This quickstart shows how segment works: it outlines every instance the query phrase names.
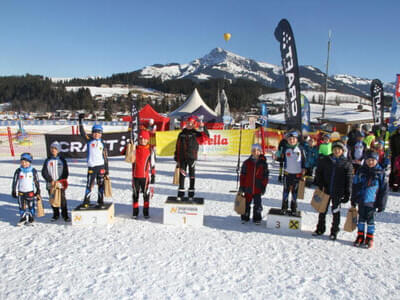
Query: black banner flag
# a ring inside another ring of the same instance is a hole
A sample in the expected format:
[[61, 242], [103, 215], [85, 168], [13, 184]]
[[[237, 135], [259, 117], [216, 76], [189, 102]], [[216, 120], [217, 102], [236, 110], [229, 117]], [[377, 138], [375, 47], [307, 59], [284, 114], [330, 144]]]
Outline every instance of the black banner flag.
[[378, 79], [374, 79], [371, 83], [371, 91], [372, 109], [374, 124], [375, 125], [384, 125], [384, 92], [382, 82]]
[[294, 36], [290, 24], [286, 19], [282, 19], [275, 30], [274, 34], [276, 39], [280, 42], [280, 46], [283, 70], [285, 78], [286, 106], [286, 110], [285, 117], [288, 128], [294, 128], [301, 132], [301, 127], [302, 121], [301, 110], [300, 83], [298, 63], [297, 54]]

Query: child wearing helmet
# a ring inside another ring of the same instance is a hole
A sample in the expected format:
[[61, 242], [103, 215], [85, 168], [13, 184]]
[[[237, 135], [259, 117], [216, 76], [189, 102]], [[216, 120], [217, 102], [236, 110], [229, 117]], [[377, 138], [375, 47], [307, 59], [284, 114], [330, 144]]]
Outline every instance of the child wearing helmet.
[[18, 199], [20, 218], [19, 222], [16, 224], [19, 226], [26, 224], [26, 225], [30, 225], [34, 222], [35, 210], [35, 201], [37, 196], [40, 196], [40, 187], [38, 175], [37, 170], [31, 166], [33, 159], [31, 153], [23, 153], [20, 158], [20, 166], [15, 172], [13, 177], [12, 188], [12, 197]]
[[[63, 218], [66, 223], [70, 221], [69, 215], [68, 217], [67, 203], [65, 195], [65, 191], [68, 185], [67, 180], [69, 173], [67, 162], [60, 154], [60, 144], [56, 141], [50, 145], [50, 155], [44, 162], [42, 169], [42, 176], [46, 182], [46, 187], [50, 198], [51, 196], [51, 189], [58, 185], [61, 189], [61, 213]], [[51, 221], [53, 222], [59, 219], [60, 213], [60, 208], [52, 205], [53, 215]]]
[[299, 182], [305, 174], [305, 155], [303, 147], [299, 143], [299, 133], [295, 130], [291, 130], [286, 134], [287, 143], [282, 149], [281, 153], [279, 154], [284, 163], [283, 193], [282, 198], [282, 206], [281, 210], [283, 214], [288, 214], [288, 203], [289, 193], [293, 194], [292, 195], [291, 204], [291, 213], [296, 216], [297, 212], [297, 197]]
[[138, 137], [138, 144], [136, 147], [136, 152], [135, 161], [132, 165], [132, 184], [133, 192], [132, 196], [133, 204], [133, 218], [137, 220], [139, 213], [139, 194], [141, 190], [143, 194], [143, 215], [145, 219], [149, 218], [149, 203], [151, 196], [151, 192], [149, 189], [149, 183], [153, 184], [155, 181], [155, 161], [154, 148], [149, 144], [150, 136], [149, 131], [145, 130], [141, 130]]
[[84, 138], [87, 143], [87, 161], [88, 167], [87, 182], [84, 199], [83, 203], [81, 207], [88, 208], [90, 204], [90, 195], [96, 180], [98, 187], [98, 197], [97, 202], [99, 207], [104, 207], [104, 177], [109, 175], [107, 149], [104, 142], [102, 138], [103, 129], [101, 125], [97, 124], [93, 125], [91, 135], [87, 135], [84, 128], [83, 123], [83, 119], [84, 115], [80, 113], [79, 118], [79, 123], [80, 135]]
[[177, 163], [179, 170], [179, 185], [177, 199], [182, 200], [184, 199], [185, 189], [184, 184], [185, 186], [186, 171], [188, 168], [190, 178], [188, 194], [189, 200], [193, 199], [195, 192], [195, 165], [197, 158], [199, 146], [198, 139], [204, 138], [208, 138], [209, 134], [207, 129], [204, 125], [201, 120], [199, 126], [200, 131], [196, 130], [196, 118], [192, 116], [188, 118], [186, 123], [186, 127], [179, 133], [176, 144], [176, 150], [174, 155], [174, 159]]

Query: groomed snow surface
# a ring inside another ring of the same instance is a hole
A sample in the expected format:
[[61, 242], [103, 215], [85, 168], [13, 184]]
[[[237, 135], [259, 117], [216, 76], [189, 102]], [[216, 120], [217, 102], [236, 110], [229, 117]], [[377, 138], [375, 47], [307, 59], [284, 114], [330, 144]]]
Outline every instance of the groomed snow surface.
[[[313, 189], [307, 189], [305, 199], [299, 201], [299, 207], [303, 213], [303, 231], [291, 234], [283, 234], [266, 228], [265, 218], [269, 208], [281, 206], [282, 187], [277, 180], [277, 168], [268, 156], [271, 174], [267, 192], [263, 197], [264, 217], [261, 225], [241, 224], [239, 216], [233, 211], [233, 194], [228, 192], [236, 187], [236, 157], [202, 157], [197, 163], [197, 196], [206, 198], [204, 228], [179, 227], [163, 224], [162, 215], [163, 203], [168, 195], [176, 195], [177, 187], [171, 184], [174, 162], [170, 157], [158, 157], [155, 194], [151, 202], [150, 219], [131, 220], [131, 167], [119, 158], [110, 160], [110, 173], [113, 183], [113, 198], [116, 208], [116, 223], [111, 226], [78, 226], [66, 225], [63, 220], [51, 223], [51, 212], [43, 180], [41, 184], [45, 203], [46, 216], [37, 220], [35, 227], [15, 227], [18, 220], [17, 202], [10, 195], [12, 176], [19, 162], [1, 159], [0, 192], [0, 299], [362, 299], [400, 299], [400, 230], [399, 194], [390, 194], [387, 210], [377, 216], [375, 246], [370, 250], [352, 247], [356, 233], [339, 232], [338, 241], [330, 241], [327, 235], [316, 238], [311, 235], [317, 221], [317, 214], [309, 204]], [[82, 160], [69, 160], [70, 174], [67, 196], [69, 209], [76, 207], [81, 202], [86, 181], [86, 163]], [[36, 160], [33, 165], [40, 171], [43, 160]], [[349, 203], [342, 210], [342, 226]], [[328, 234], [331, 218], [330, 212], [327, 218]]]

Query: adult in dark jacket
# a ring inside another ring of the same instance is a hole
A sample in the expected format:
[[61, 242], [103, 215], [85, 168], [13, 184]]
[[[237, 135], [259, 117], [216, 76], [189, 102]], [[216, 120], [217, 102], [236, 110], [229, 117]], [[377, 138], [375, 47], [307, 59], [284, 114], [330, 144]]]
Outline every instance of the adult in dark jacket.
[[193, 199], [195, 191], [195, 164], [197, 159], [199, 146], [198, 139], [203, 138], [208, 138], [209, 134], [207, 129], [201, 121], [199, 127], [200, 131], [195, 129], [197, 121], [196, 123], [196, 117], [190, 116], [187, 121], [186, 126], [178, 136], [176, 144], [176, 150], [174, 155], [174, 159], [177, 163], [180, 170], [179, 177], [178, 200], [183, 200], [185, 192], [184, 184], [185, 186], [186, 171], [188, 168], [190, 181], [188, 193], [189, 200]]
[[[51, 196], [51, 189], [57, 185], [61, 188], [61, 213], [64, 221], [68, 222], [71, 220], [68, 216], [67, 203], [65, 195], [65, 190], [67, 186], [67, 179], [69, 175], [68, 165], [65, 159], [59, 155], [60, 149], [60, 144], [57, 142], [53, 142], [50, 146], [50, 156], [44, 162], [42, 169], [42, 176], [46, 182], [46, 188], [50, 198]], [[60, 216], [59, 207], [52, 206], [53, 214], [52, 221], [56, 221]]]
[[351, 147], [357, 142], [357, 137], [361, 132], [360, 128], [360, 124], [354, 124], [351, 130], [348, 134], [348, 146]]
[[[335, 240], [339, 231], [340, 219], [340, 205], [349, 201], [351, 194], [353, 169], [351, 163], [345, 158], [343, 154], [345, 146], [341, 141], [335, 141], [332, 146], [333, 153], [329, 156], [322, 158], [318, 163], [316, 174], [316, 184], [321, 190], [330, 195], [330, 201], [332, 205], [331, 210], [332, 208], [333, 219], [330, 236], [331, 240]], [[316, 230], [312, 235], [322, 235], [325, 231], [325, 219], [329, 206], [329, 202], [325, 212], [320, 213]]]
[[261, 197], [265, 192], [268, 181], [269, 171], [267, 161], [264, 155], [262, 155], [262, 147], [258, 144], [254, 144], [251, 151], [252, 155], [248, 159], [244, 161], [241, 168], [239, 193], [244, 193], [246, 200], [246, 210], [244, 215], [241, 215], [241, 219], [243, 223], [248, 222], [250, 217], [250, 206], [253, 199], [254, 199], [253, 216], [253, 222], [260, 224], [262, 217], [261, 215], [262, 211], [262, 204]]
[[400, 126], [398, 126], [393, 134], [390, 138], [389, 140], [389, 144], [391, 156], [391, 170], [389, 180], [389, 185], [392, 189], [393, 185], [393, 182], [395, 170], [394, 171], [396, 157], [400, 155]]

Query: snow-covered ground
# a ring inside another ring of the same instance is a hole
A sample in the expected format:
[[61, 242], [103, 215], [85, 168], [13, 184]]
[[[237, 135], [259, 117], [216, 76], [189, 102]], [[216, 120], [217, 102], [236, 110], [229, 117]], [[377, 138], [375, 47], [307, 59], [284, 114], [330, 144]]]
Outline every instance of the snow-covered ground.
[[[155, 194], [151, 202], [150, 219], [131, 219], [130, 166], [117, 157], [110, 160], [110, 171], [113, 183], [113, 198], [116, 208], [116, 223], [111, 226], [93, 226], [83, 227], [67, 225], [62, 221], [50, 223], [51, 213], [43, 181], [41, 184], [45, 202], [46, 216], [37, 220], [35, 227], [17, 227], [17, 203], [10, 195], [12, 175], [19, 162], [1, 158], [0, 193], [0, 267], [0, 299], [361, 299], [400, 299], [400, 234], [398, 228], [400, 221], [399, 195], [390, 195], [387, 210], [377, 216], [377, 230], [374, 248], [369, 250], [355, 248], [351, 245], [356, 233], [340, 232], [337, 241], [329, 241], [327, 235], [316, 239], [310, 235], [317, 221], [317, 214], [309, 204], [312, 193], [311, 189], [306, 190], [306, 200], [299, 200], [299, 206], [303, 213], [303, 228], [301, 232], [290, 234], [280, 234], [266, 227], [265, 220], [269, 207], [280, 207], [282, 188], [277, 181], [277, 170], [269, 157], [271, 175], [266, 194], [263, 198], [264, 219], [260, 227], [251, 223], [242, 225], [238, 216], [233, 212], [233, 194], [228, 191], [236, 187], [236, 157], [209, 157], [202, 156], [197, 165], [197, 195], [205, 198], [205, 211], [204, 228], [165, 226], [162, 217], [163, 203], [167, 196], [176, 194], [177, 187], [171, 184], [174, 162], [170, 157], [158, 157]], [[70, 170], [69, 187], [67, 191], [68, 205], [70, 209], [78, 205], [82, 199], [86, 178], [86, 165], [84, 161], [69, 160]], [[36, 160], [33, 165], [40, 171], [43, 160]], [[348, 203], [342, 210], [342, 226], [348, 207]], [[326, 221], [331, 222], [331, 214]]]

